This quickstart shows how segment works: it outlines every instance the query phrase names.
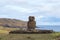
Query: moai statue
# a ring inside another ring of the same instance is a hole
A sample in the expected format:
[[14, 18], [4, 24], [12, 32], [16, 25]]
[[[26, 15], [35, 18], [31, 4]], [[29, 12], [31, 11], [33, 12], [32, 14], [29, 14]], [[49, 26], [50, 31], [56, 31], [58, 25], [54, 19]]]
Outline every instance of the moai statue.
[[33, 16], [29, 16], [29, 20], [27, 24], [28, 30], [29, 31], [30, 31], [34, 30], [36, 26], [35, 17]]

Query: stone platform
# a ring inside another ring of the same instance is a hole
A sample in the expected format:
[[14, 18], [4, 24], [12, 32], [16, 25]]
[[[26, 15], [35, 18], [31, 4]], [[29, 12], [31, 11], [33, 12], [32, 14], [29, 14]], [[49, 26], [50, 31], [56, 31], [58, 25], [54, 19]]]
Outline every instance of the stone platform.
[[11, 34], [46, 34], [53, 33], [53, 30], [44, 30], [32, 31], [25, 31], [15, 30], [17, 31], [12, 31], [8, 33]]

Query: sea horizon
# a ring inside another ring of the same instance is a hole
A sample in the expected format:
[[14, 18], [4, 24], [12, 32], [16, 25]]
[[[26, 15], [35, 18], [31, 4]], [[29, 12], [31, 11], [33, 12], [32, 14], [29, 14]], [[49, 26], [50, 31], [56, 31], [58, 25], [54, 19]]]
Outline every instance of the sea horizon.
[[37, 29], [41, 30], [39, 29], [44, 30], [52, 30], [56, 32], [60, 32], [60, 25], [39, 25], [38, 24]]

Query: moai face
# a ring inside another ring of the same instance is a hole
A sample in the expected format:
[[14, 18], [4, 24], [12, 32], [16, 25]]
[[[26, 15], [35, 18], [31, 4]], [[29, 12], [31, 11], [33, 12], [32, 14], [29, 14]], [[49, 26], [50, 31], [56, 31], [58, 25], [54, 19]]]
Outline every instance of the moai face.
[[35, 20], [34, 16], [29, 16], [29, 21], [34, 21]]

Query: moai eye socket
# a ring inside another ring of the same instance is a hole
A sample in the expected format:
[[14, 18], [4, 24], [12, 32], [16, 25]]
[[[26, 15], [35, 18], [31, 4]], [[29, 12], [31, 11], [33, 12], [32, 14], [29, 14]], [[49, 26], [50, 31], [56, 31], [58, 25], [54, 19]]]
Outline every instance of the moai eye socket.
[[32, 19], [35, 19], [33, 16]]

